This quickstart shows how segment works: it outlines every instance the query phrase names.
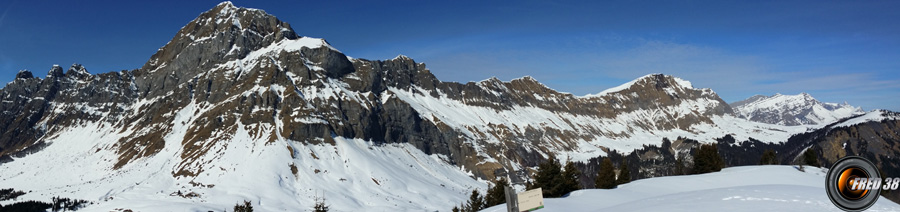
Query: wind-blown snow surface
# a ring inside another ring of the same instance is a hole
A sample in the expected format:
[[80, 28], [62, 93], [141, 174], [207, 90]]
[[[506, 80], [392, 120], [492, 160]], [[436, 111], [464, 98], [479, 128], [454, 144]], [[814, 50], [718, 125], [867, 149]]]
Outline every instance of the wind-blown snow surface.
[[[587, 189], [575, 191], [563, 198], [545, 198], [545, 209], [538, 210], [543, 212], [558, 211], [572, 212], [579, 211], [752, 211], [788, 211], [797, 212], [842, 211], [831, 203], [825, 191], [825, 170], [812, 167], [808, 167], [804, 173], [790, 166], [745, 166], [724, 169], [720, 172], [697, 175], [662, 177], [638, 180], [610, 190], [598, 189]], [[900, 211], [900, 205], [882, 197], [867, 211]], [[502, 204], [483, 210], [489, 212], [501, 212], [506, 210], [506, 205]]]
[[[316, 195], [323, 196], [334, 211], [366, 211], [445, 210], [460, 202], [474, 187], [484, 191], [486, 183], [476, 181], [458, 168], [445, 162], [439, 155], [428, 156], [409, 144], [389, 144], [379, 145], [356, 139], [335, 138], [335, 144], [313, 145], [279, 139], [272, 143], [251, 139], [248, 133], [239, 131], [209, 167], [219, 167], [214, 170], [207, 170], [195, 178], [174, 178], [173, 171], [177, 167], [181, 144], [180, 139], [184, 134], [183, 126], [177, 126], [166, 139], [166, 147], [154, 156], [139, 159], [118, 170], [113, 170], [111, 162], [118, 158], [114, 151], [98, 151], [116, 143], [121, 135], [103, 125], [88, 124], [81, 127], [73, 127], [54, 139], [44, 150], [0, 166], [0, 188], [16, 188], [30, 192], [16, 201], [35, 200], [47, 202], [53, 197], [58, 196], [97, 202], [83, 211], [110, 211], [118, 208], [139, 211], [196, 211], [221, 210], [232, 207], [237, 203], [248, 199], [258, 211], [287, 211], [311, 209]], [[200, 197], [188, 198], [176, 196], [182, 194], [196, 193]], [[295, 176], [289, 167], [293, 163], [299, 172]], [[5, 206], [13, 201], [2, 201]], [[287, 150], [290, 145], [294, 152]]]

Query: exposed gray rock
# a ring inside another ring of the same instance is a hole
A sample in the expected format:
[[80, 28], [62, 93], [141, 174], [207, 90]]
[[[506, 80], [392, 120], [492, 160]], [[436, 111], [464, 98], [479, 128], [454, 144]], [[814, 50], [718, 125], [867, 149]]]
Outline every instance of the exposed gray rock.
[[95, 76], [88, 73], [82, 65], [75, 64], [64, 74], [61, 67], [53, 66], [45, 79], [26, 77], [31, 72], [21, 72], [17, 75], [18, 79], [10, 83], [0, 91], [4, 101], [0, 104], [0, 120], [8, 120], [0, 124], [0, 131], [5, 136], [0, 136], [0, 156], [7, 155], [24, 150], [29, 146], [39, 144], [42, 137], [49, 131], [61, 129], [76, 123], [87, 121], [98, 121], [105, 117], [107, 122], [115, 122], [127, 112], [121, 107], [132, 103], [136, 97], [136, 90], [131, 86], [132, 78], [131, 73], [127, 71], [106, 73]]
[[48, 73], [47, 76], [47, 78], [56, 77], [61, 77], [65, 76], [63, 70], [60, 66], [56, 65], [54, 65]]
[[16, 79], [29, 79], [34, 77], [32, 73], [30, 71], [26, 70], [22, 70], [18, 72], [16, 76]]

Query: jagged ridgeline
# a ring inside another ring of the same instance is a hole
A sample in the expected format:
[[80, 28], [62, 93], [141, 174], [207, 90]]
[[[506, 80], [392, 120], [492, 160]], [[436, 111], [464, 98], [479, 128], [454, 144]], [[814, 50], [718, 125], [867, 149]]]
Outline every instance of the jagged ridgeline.
[[[359, 203], [355, 206], [333, 205], [337, 210], [353, 210], [377, 204], [386, 210], [416, 208], [432, 210], [450, 208], [474, 188], [487, 186], [471, 178], [493, 181], [499, 177], [510, 177], [513, 184], [520, 184], [530, 177], [534, 167], [551, 156], [581, 162], [583, 187], [590, 187], [599, 157], [612, 157], [617, 164], [625, 159], [635, 179], [674, 174], [671, 164], [680, 156], [689, 156], [700, 143], [717, 143], [727, 165], [743, 165], [759, 161], [759, 154], [768, 149], [779, 151], [779, 160], [787, 162], [801, 150], [813, 145], [824, 161], [833, 162], [835, 154], [841, 155], [835, 139], [822, 141], [807, 125], [787, 126], [754, 122], [737, 116], [732, 108], [709, 88], [694, 88], [689, 81], [662, 74], [651, 74], [594, 95], [578, 96], [553, 90], [529, 76], [506, 81], [493, 78], [477, 82], [460, 83], [439, 81], [424, 64], [402, 55], [388, 60], [371, 60], [347, 57], [323, 39], [304, 37], [288, 24], [262, 10], [237, 7], [225, 1], [187, 24], [139, 69], [93, 74], [77, 63], [67, 70], [55, 65], [43, 79], [23, 70], [0, 91], [0, 133], [0, 172], [17, 174], [0, 176], [0, 187], [64, 175], [68, 177], [52, 185], [30, 185], [46, 193], [70, 193], [73, 198], [107, 201], [146, 198], [162, 192], [161, 199], [227, 207], [246, 199], [221, 190], [232, 189], [252, 193], [264, 188], [283, 189], [279, 195], [258, 195], [258, 199], [291, 199], [304, 195], [297, 203], [311, 205], [316, 191], [356, 191], [329, 195], [330, 200]], [[879, 112], [875, 119], [869, 114], [841, 121], [862, 120], [869, 131], [859, 135], [860, 124], [839, 129], [856, 139], [844, 154], [861, 154], [863, 146], [879, 156], [897, 158], [896, 133], [896, 114]], [[427, 197], [426, 193], [447, 194], [449, 200], [422, 199], [428, 204], [407, 200], [412, 197]], [[431, 190], [423, 191], [405, 185], [418, 183]], [[876, 145], [872, 137], [860, 135], [878, 135], [885, 145]], [[28, 167], [65, 171], [39, 173]], [[368, 201], [369, 197], [385, 202]]]

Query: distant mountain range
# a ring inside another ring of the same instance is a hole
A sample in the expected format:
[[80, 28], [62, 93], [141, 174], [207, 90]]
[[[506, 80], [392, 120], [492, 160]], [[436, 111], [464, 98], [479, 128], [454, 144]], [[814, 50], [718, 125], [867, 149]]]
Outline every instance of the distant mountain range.
[[831, 123], [841, 119], [866, 113], [861, 108], [852, 106], [846, 103], [841, 104], [831, 103], [824, 103], [815, 99], [807, 93], [802, 93], [797, 95], [787, 95], [777, 94], [770, 96], [757, 95], [744, 100], [732, 103], [730, 105], [738, 115], [752, 121], [775, 124], [792, 126], [799, 125], [818, 125]]
[[[248, 199], [261, 211], [278, 211], [309, 207], [323, 194], [336, 211], [446, 210], [463, 201], [472, 189], [485, 189], [488, 182], [508, 176], [520, 189], [538, 164], [551, 157], [578, 162], [584, 187], [591, 187], [599, 158], [612, 157], [615, 163], [629, 161], [634, 179], [670, 175], [676, 156], [689, 156], [702, 143], [716, 143], [729, 166], [756, 164], [763, 150], [776, 149], [783, 164], [791, 164], [802, 151], [813, 150], [827, 166], [842, 155], [863, 154], [876, 158], [886, 173], [899, 175], [900, 141], [898, 116], [894, 112], [877, 110], [867, 113], [851, 106], [818, 102], [807, 95], [756, 97], [729, 105], [710, 88], [694, 88], [688, 80], [662, 74], [650, 74], [594, 95], [578, 96], [551, 89], [530, 76], [506, 81], [493, 78], [477, 82], [460, 83], [439, 81], [424, 64], [402, 55], [385, 61], [347, 57], [323, 39], [299, 36], [291, 26], [262, 10], [237, 7], [225, 1], [185, 25], [138, 70], [93, 74], [77, 63], [66, 70], [54, 65], [44, 79], [24, 70], [0, 91], [0, 188], [13, 188], [29, 191], [18, 199], [48, 201], [51, 195], [94, 201], [93, 209], [105, 211], [127, 209], [146, 211], [221, 210]], [[1, 200], [5, 206], [14, 200]]]

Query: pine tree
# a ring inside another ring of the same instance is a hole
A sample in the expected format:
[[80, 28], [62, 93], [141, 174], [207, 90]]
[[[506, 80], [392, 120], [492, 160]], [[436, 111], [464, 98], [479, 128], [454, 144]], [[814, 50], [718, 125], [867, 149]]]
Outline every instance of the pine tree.
[[545, 197], [556, 197], [554, 191], [557, 191], [560, 185], [559, 181], [561, 174], [561, 165], [556, 159], [552, 156], [543, 163], [539, 164], [538, 169], [534, 177], [534, 182], [527, 188], [529, 189], [542, 188], [544, 198]]
[[330, 207], [324, 203], [324, 198], [323, 197], [322, 201], [318, 201], [318, 199], [314, 205], [313, 210], [315, 212], [326, 212], [330, 210]]
[[554, 192], [554, 196], [562, 196], [571, 192], [577, 190], [581, 188], [579, 181], [579, 176], [581, 175], [581, 171], [580, 171], [571, 160], [566, 163], [565, 168], [559, 180], [561, 184], [558, 190]]
[[612, 163], [610, 159], [606, 156], [601, 162], [599, 171], [595, 179], [595, 187], [602, 189], [611, 189], [616, 187], [615, 180], [616, 182], [614, 168]]
[[466, 211], [478, 211], [485, 208], [485, 204], [484, 199], [478, 191], [477, 189], [474, 189], [467, 203]]
[[685, 156], [684, 154], [680, 154], [676, 157], [676, 161], [674, 165], [673, 172], [674, 175], [687, 175], [688, 170], [685, 166]]
[[239, 204], [239, 203], [234, 206], [233, 211], [236, 212], [252, 212], [253, 210], [253, 206], [252, 208], [251, 202], [245, 200], [243, 205]]
[[323, 197], [320, 198], [316, 195], [314, 198], [315, 203], [314, 203], [313, 207], [313, 211], [316, 212], [326, 212], [330, 210], [330, 208], [327, 204], [326, 206], [324, 194], [323, 192]]
[[821, 166], [818, 160], [817, 153], [811, 148], [806, 150], [803, 155], [804, 164], [817, 167]]
[[776, 158], [776, 154], [774, 150], [770, 149], [768, 149], [762, 154], [759, 165], [777, 165], [778, 163]]
[[451, 211], [454, 212], [460, 212], [460, 210], [458, 206], [454, 206]]
[[486, 200], [486, 207], [490, 207], [496, 205], [506, 203], [505, 193], [505, 189], [509, 184], [505, 177], [497, 181], [493, 187], [489, 188], [485, 198]]
[[631, 177], [629, 169], [627, 165], [627, 162], [623, 159], [619, 169], [620, 171], [618, 176], [616, 180], [616, 184], [619, 185], [623, 184], [628, 183], [631, 181]]
[[545, 197], [559, 197], [572, 191], [580, 189], [579, 176], [581, 172], [575, 165], [573, 162], [567, 162], [565, 170], [561, 165], [552, 155], [549, 159], [539, 165], [534, 177], [534, 182], [526, 184], [528, 189], [542, 188], [544, 198]]
[[700, 148], [696, 155], [694, 157], [695, 161], [694, 162], [693, 174], [698, 174], [714, 172], [720, 171], [724, 164], [723, 160], [718, 153], [716, 144], [703, 144]]

